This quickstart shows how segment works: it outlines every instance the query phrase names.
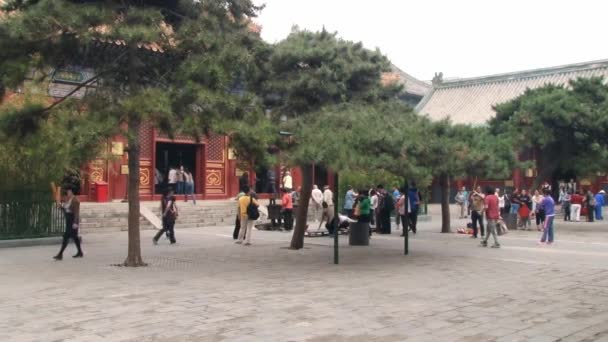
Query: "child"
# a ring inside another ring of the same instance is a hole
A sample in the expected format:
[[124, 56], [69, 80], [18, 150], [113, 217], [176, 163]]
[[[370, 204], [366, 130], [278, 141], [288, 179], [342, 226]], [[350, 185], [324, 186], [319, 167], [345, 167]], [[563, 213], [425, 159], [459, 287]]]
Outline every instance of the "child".
[[527, 205], [522, 203], [522, 204], [519, 209], [519, 214], [521, 222], [520, 223], [521, 228], [525, 230], [531, 230], [530, 211], [530, 210]]

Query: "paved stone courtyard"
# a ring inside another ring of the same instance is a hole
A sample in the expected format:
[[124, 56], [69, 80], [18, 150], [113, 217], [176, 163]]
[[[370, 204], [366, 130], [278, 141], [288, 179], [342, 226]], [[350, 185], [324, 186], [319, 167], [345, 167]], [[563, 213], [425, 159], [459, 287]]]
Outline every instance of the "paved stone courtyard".
[[126, 251], [126, 232], [84, 236], [85, 259], [72, 260], [73, 244], [69, 248], [62, 263], [51, 260], [58, 247], [48, 246], [0, 249], [0, 341], [363, 341], [608, 341], [608, 224], [556, 223], [556, 246], [536, 247], [537, 232], [512, 232], [501, 239], [503, 249], [478, 248], [478, 241], [456, 234], [439, 234], [439, 219], [422, 223], [419, 234], [410, 240], [410, 256], [402, 256], [403, 241], [396, 232], [391, 236], [373, 236], [371, 247], [347, 247], [347, 237], [341, 237], [341, 265], [333, 265], [332, 239], [308, 237], [305, 250], [287, 251], [290, 233], [254, 231], [252, 247], [234, 245], [229, 227], [176, 230], [178, 244], [170, 247], [164, 239], [157, 247], [151, 244], [152, 231], [142, 232], [143, 254], [150, 267], [138, 269], [126, 269], [110, 265], [123, 261]]

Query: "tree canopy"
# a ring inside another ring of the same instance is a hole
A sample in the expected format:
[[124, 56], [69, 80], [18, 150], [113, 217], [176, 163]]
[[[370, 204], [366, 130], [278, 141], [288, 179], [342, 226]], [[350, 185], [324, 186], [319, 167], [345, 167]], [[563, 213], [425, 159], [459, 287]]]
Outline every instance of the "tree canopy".
[[586, 175], [605, 170], [608, 165], [608, 139], [605, 133], [608, 128], [608, 88], [602, 78], [579, 79], [570, 81], [567, 86], [546, 85], [540, 88], [527, 90], [524, 94], [510, 101], [496, 106], [497, 116], [489, 122], [493, 134], [507, 134], [512, 137], [516, 149], [521, 152], [532, 151], [528, 156], [535, 158], [540, 171], [535, 180], [536, 185], [553, 177], [559, 171], [582, 175]]

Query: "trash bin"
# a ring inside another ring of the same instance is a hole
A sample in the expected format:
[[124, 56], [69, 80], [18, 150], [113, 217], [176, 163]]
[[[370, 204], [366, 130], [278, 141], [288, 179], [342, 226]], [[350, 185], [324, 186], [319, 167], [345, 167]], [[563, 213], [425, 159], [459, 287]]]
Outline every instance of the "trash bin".
[[516, 230], [517, 228], [517, 214], [513, 213], [509, 213], [502, 216], [508, 229], [511, 230]]
[[108, 182], [98, 181], [94, 183], [95, 187], [95, 201], [98, 202], [107, 202], [108, 200]]
[[351, 222], [349, 226], [349, 245], [354, 246], [369, 246], [369, 231], [370, 227], [368, 222]]
[[272, 204], [271, 204], [267, 206], [269, 219], [271, 220], [273, 226], [275, 226], [275, 224], [280, 226], [281, 222], [281, 209], [282, 209], [280, 205]]

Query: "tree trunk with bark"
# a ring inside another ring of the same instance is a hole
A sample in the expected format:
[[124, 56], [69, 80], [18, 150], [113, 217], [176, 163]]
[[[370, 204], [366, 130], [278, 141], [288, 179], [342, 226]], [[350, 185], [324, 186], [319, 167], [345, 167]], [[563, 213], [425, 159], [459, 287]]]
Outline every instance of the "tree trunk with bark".
[[307, 228], [307, 221], [309, 205], [313, 183], [312, 176], [313, 165], [308, 164], [301, 166], [302, 178], [302, 187], [300, 201], [296, 216], [296, 222], [290, 246], [290, 249], [301, 249], [304, 245], [304, 235]]
[[445, 173], [440, 175], [439, 180], [440, 185], [441, 189], [441, 202], [442, 222], [442, 226], [441, 233], [451, 233], [450, 212], [450, 205], [449, 201], [450, 193], [450, 179], [448, 174]]
[[[141, 118], [138, 113], [130, 113], [127, 118], [128, 162], [129, 173], [128, 176], [128, 203], [129, 207], [128, 214], [128, 254], [123, 264], [124, 266], [135, 267], [146, 266], [141, 257], [140, 230], [140, 199], [139, 195], [140, 177], [140, 143], [139, 134], [141, 123]], [[129, 65], [131, 66], [129, 74], [129, 86], [131, 94], [135, 94], [137, 90], [137, 79], [138, 75], [135, 67], [138, 63], [137, 56], [137, 47], [132, 44], [129, 47]]]
[[141, 121], [138, 117], [134, 116], [129, 118], [128, 123], [128, 165], [129, 169], [128, 196], [128, 203], [129, 207], [128, 214], [128, 256], [124, 262], [124, 266], [134, 267], [145, 266], [141, 256], [140, 235], [140, 206], [139, 189], [140, 181], [139, 177], [140, 161], [140, 151], [139, 132]]

